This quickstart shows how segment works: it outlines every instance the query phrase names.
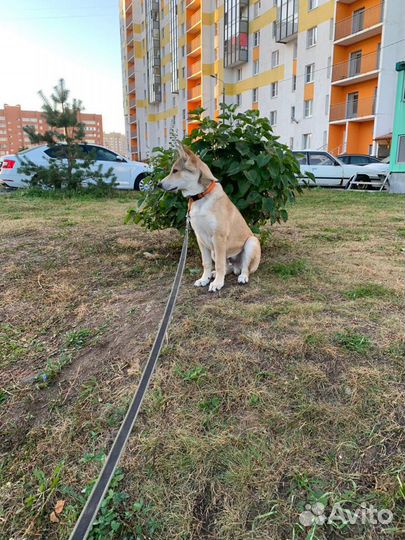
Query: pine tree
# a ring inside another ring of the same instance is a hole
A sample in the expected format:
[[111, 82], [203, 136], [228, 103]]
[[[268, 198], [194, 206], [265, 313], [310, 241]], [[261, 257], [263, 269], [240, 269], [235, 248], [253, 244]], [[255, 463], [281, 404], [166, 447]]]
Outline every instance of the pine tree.
[[28, 135], [32, 144], [47, 144], [50, 148], [59, 145], [58, 158], [51, 159], [48, 167], [39, 166], [26, 159], [24, 165], [20, 168], [21, 172], [32, 178], [29, 183], [33, 186], [74, 189], [82, 187], [84, 182], [90, 180], [98, 185], [102, 185], [107, 182], [111, 186], [115, 179], [111, 169], [106, 173], [101, 173], [101, 166], [96, 169], [94, 168], [95, 156], [88, 152], [84, 152], [85, 136], [84, 124], [79, 119], [80, 113], [83, 109], [82, 101], [75, 99], [70, 103], [68, 102], [70, 91], [66, 88], [64, 79], [60, 79], [49, 99], [42, 91], [38, 92], [43, 102], [43, 116], [50, 128], [44, 133], [37, 133], [34, 126], [27, 126], [23, 128]]

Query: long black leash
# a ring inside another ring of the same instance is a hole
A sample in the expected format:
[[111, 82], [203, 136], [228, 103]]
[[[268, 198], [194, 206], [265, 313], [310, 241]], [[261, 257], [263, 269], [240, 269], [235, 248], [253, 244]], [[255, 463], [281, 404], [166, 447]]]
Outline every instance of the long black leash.
[[114, 474], [115, 470], [129, 438], [157, 363], [162, 346], [163, 340], [171, 319], [185, 266], [188, 245], [189, 223], [187, 218], [185, 234], [179, 261], [171, 291], [159, 329], [135, 394], [119, 430], [99, 476], [71, 534], [70, 540], [85, 540], [89, 533], [100, 506]]

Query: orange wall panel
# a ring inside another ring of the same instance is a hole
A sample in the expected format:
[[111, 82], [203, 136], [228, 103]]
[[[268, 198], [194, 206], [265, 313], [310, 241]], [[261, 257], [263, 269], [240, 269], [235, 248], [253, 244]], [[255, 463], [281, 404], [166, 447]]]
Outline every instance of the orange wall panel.
[[304, 85], [304, 100], [314, 99], [314, 83], [309, 83]]

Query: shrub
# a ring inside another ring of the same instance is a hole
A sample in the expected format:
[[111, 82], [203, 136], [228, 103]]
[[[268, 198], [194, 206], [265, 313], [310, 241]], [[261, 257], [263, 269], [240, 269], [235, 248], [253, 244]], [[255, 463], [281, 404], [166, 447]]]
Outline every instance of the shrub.
[[[195, 110], [192, 118], [201, 123], [182, 142], [199, 155], [210, 168], [215, 177], [220, 181], [225, 191], [256, 233], [268, 219], [272, 223], [288, 220], [287, 204], [295, 200], [296, 194], [302, 192], [302, 187], [299, 183], [300, 167], [290, 149], [285, 145], [281, 144], [273, 133], [269, 120], [259, 116], [259, 111], [236, 112], [236, 107], [232, 105], [221, 105], [222, 113], [217, 120], [202, 116], [204, 109]], [[151, 190], [140, 194], [135, 208], [129, 210], [126, 221], [133, 221], [151, 229], [157, 229], [169, 227], [183, 228], [188, 202], [179, 194]], [[155, 148], [151, 163], [154, 170], [151, 181], [154, 186], [167, 175], [176, 156], [175, 144], [171, 144], [169, 149]]]

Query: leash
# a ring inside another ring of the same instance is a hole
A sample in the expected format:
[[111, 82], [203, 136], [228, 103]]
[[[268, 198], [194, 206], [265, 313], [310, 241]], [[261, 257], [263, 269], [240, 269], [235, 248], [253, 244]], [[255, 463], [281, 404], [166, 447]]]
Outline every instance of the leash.
[[136, 420], [146, 392], [155, 369], [165, 335], [167, 331], [175, 305], [186, 261], [188, 244], [189, 228], [189, 216], [187, 215], [185, 234], [177, 269], [170, 294], [159, 329], [136, 391], [125, 417], [116, 436], [107, 458], [89, 497], [68, 540], [86, 540], [103, 499], [111, 481], [121, 456], [124, 450]]

